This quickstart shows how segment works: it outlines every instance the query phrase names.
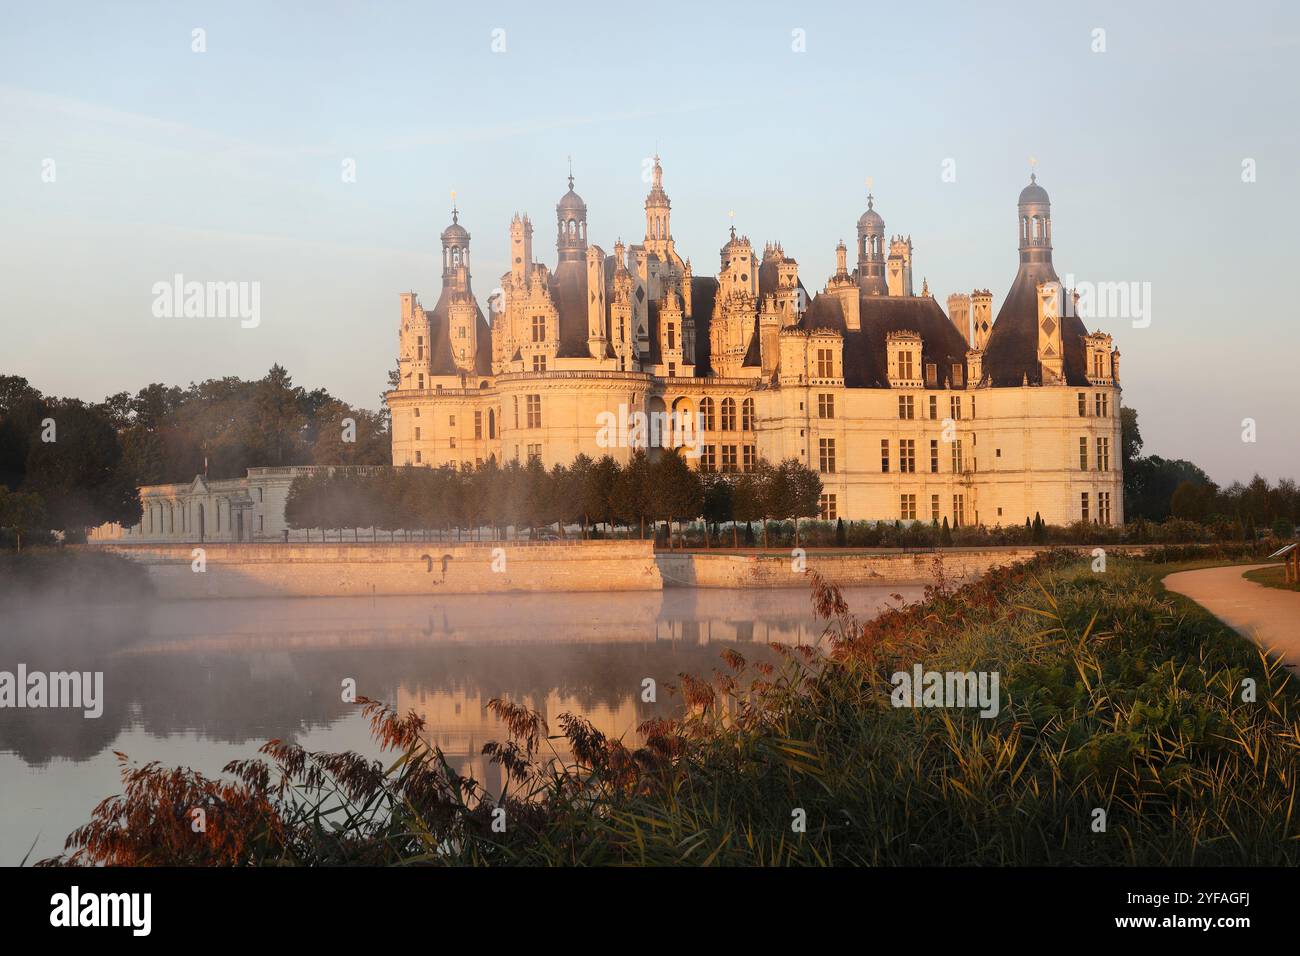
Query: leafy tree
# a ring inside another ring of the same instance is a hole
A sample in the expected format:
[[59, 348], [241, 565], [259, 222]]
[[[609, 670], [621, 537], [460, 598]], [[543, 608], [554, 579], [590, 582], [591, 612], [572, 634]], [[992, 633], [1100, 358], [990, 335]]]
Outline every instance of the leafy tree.
[[777, 466], [771, 485], [773, 498], [770, 506], [771, 514], [781, 518], [793, 518], [795, 527], [795, 546], [799, 544], [799, 524], [801, 518], [818, 516], [820, 512], [820, 497], [823, 487], [820, 477], [817, 473], [793, 457], [784, 460]]
[[710, 524], [719, 534], [721, 523], [733, 520], [733, 508], [734, 486], [724, 475], [714, 473], [702, 476], [703, 494], [701, 512], [705, 522], [705, 542], [707, 547], [709, 542], [708, 531]]
[[30, 442], [22, 490], [37, 493], [44, 502], [50, 528], [80, 536], [89, 527], [108, 522], [132, 525], [140, 520], [142, 509], [135, 482], [122, 466], [122, 447], [106, 413], [77, 400], [65, 399], [46, 403], [47, 417], [54, 420], [54, 441], [45, 442], [38, 435]]
[[673, 547], [672, 527], [675, 519], [692, 520], [700, 514], [703, 504], [703, 489], [699, 474], [691, 469], [677, 448], [664, 450], [652, 467], [651, 482], [654, 517], [666, 519], [668, 527], [668, 546]]
[[[340, 401], [330, 398], [318, 409], [305, 429], [306, 439], [310, 445], [312, 462], [322, 465], [385, 465], [391, 462], [391, 437], [381, 414], [351, 407]], [[351, 427], [345, 426], [346, 419], [351, 419]], [[344, 440], [349, 434], [353, 441]]]
[[17, 550], [21, 551], [23, 534], [45, 528], [47, 521], [44, 503], [38, 494], [26, 492], [13, 492], [0, 483], [0, 529], [8, 529], [14, 532], [17, 546]]
[[608, 530], [612, 531], [614, 518], [618, 511], [618, 497], [620, 470], [618, 463], [610, 455], [606, 455], [594, 463], [588, 473], [583, 491], [584, 510], [603, 519]]
[[653, 517], [654, 509], [652, 502], [653, 495], [651, 462], [643, 449], [636, 449], [632, 454], [628, 463], [621, 471], [616, 485], [618, 501], [621, 503], [622, 513], [629, 523], [639, 523], [639, 537], [644, 540], [646, 517]]
[[736, 527], [734, 522], [744, 522], [746, 526], [746, 546], [754, 545], [753, 533], [750, 522], [764, 518], [768, 495], [765, 485], [771, 474], [771, 467], [762, 467], [764, 463], [760, 463], [760, 467], [752, 472], [742, 474], [732, 479], [734, 488], [732, 505], [733, 517], [733, 546], [736, 546]]

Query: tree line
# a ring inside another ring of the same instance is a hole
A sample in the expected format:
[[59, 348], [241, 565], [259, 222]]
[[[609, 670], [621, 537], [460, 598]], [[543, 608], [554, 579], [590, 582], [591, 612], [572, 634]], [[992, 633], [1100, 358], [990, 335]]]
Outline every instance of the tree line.
[[526, 530], [531, 538], [551, 526], [561, 538], [575, 525], [583, 537], [618, 527], [635, 528], [644, 539], [647, 526], [663, 521], [670, 545], [680, 538], [680, 524], [704, 519], [706, 537], [721, 541], [722, 527], [730, 523], [733, 544], [738, 543], [738, 525], [758, 521], [781, 520], [798, 520], [818, 515], [822, 484], [818, 474], [793, 458], [774, 464], [761, 459], [751, 472], [728, 474], [695, 472], [677, 450], [666, 450], [653, 459], [640, 449], [623, 465], [608, 455], [596, 460], [581, 454], [569, 465], [546, 469], [537, 458], [498, 466], [494, 460], [472, 467], [335, 468], [297, 476], [290, 487], [285, 512], [289, 527], [300, 530], [334, 529], [370, 529], [390, 534], [433, 531], [502, 539], [508, 529]]
[[1121, 411], [1121, 438], [1125, 495], [1125, 517], [1127, 521], [1144, 520], [1161, 523], [1172, 517], [1205, 525], [1216, 540], [1267, 530], [1282, 538], [1291, 536], [1300, 521], [1300, 490], [1294, 480], [1285, 477], [1274, 485], [1258, 474], [1247, 483], [1235, 482], [1224, 488], [1213, 482], [1205, 471], [1191, 461], [1140, 455], [1143, 445], [1136, 410], [1124, 407]]
[[351, 407], [320, 388], [308, 390], [294, 384], [286, 370], [275, 364], [262, 379], [246, 380], [231, 376], [194, 383], [185, 388], [153, 383], [133, 394], [122, 391], [96, 403], [44, 395], [21, 376], [0, 375], [0, 529], [14, 539], [57, 531], [79, 538], [86, 529], [109, 521], [132, 525], [141, 519], [137, 486], [191, 481], [199, 473], [214, 478], [242, 477], [248, 467], [317, 464], [387, 464], [391, 454], [387, 414]]

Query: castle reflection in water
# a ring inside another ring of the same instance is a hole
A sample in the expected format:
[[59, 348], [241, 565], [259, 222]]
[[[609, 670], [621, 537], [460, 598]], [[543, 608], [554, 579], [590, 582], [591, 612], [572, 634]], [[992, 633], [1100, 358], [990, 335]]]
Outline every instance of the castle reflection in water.
[[[602, 733], [636, 745], [635, 728], [649, 718], [680, 713], [680, 698], [665, 691], [685, 673], [707, 678], [722, 665], [721, 650], [733, 647], [751, 661], [771, 652], [767, 643], [815, 643], [823, 634], [805, 589], [746, 591], [671, 589], [663, 591], [584, 594], [194, 601], [103, 609], [92, 617], [82, 608], [45, 608], [10, 620], [9, 656], [33, 669], [104, 671], [104, 714], [94, 721], [69, 712], [12, 710], [0, 724], [0, 772], [17, 810], [0, 825], [0, 851], [25, 852], [37, 830], [44, 834], [39, 851], [52, 851], [100, 799], [118, 791], [114, 750], [122, 750], [137, 764], [153, 759], [216, 774], [228, 759], [251, 756], [269, 738], [299, 741], [312, 750], [358, 750], [379, 757], [357, 707], [342, 700], [341, 682], [352, 677], [359, 693], [423, 715], [431, 742], [441, 747], [455, 769], [499, 793], [500, 772], [480, 755], [485, 742], [505, 739], [505, 730], [486, 707], [497, 696], [542, 712], [554, 734], [564, 712], [587, 717]], [[911, 600], [919, 589], [863, 588], [844, 592], [859, 618], [871, 617], [899, 589]], [[657, 702], [641, 701], [642, 681], [649, 676], [658, 684]]]

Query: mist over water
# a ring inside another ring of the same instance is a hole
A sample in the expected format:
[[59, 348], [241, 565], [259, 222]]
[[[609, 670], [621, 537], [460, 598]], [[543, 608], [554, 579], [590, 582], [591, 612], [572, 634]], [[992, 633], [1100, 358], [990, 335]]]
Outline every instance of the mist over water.
[[[752, 660], [772, 655], [767, 643], [816, 643], [824, 627], [813, 615], [808, 590], [666, 590], [661, 592], [157, 602], [141, 596], [109, 606], [43, 598], [6, 604], [0, 626], [0, 669], [103, 671], [103, 715], [89, 720], [78, 710], [0, 708], [0, 865], [16, 865], [34, 844], [31, 861], [57, 854], [68, 832], [85, 822], [96, 802], [121, 791], [116, 749], [139, 765], [152, 760], [216, 775], [229, 760], [251, 757], [268, 738], [294, 740], [310, 749], [353, 750], [378, 757], [358, 707], [341, 700], [343, 679], [354, 678], [357, 692], [424, 715], [431, 741], [443, 748], [452, 766], [497, 791], [501, 775], [479, 755], [484, 743], [505, 738], [504, 728], [485, 708], [490, 699], [501, 696], [543, 712], [554, 733], [560, 713], [581, 714], [605, 734], [636, 742], [635, 728], [648, 718], [679, 714], [680, 698], [666, 690], [683, 672], [705, 677], [721, 667], [720, 652], [730, 647]], [[893, 602], [891, 593], [915, 600], [920, 588], [878, 587], [845, 590], [850, 609], [862, 620]], [[641, 701], [642, 681], [649, 676], [659, 686], [656, 703]]]

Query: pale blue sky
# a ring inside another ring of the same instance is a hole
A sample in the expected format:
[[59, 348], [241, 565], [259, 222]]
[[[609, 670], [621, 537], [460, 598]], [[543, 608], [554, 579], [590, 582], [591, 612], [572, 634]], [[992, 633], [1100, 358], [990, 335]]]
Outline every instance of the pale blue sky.
[[[0, 370], [24, 375], [44, 391], [96, 400], [113, 391], [232, 374], [255, 376], [279, 361], [301, 382], [373, 408], [396, 353], [398, 292], [413, 288], [431, 303], [438, 291], [438, 241], [453, 188], [472, 240], [475, 290], [483, 301], [506, 268], [507, 221], [516, 209], [533, 215], [536, 255], [553, 263], [553, 217], [571, 156], [594, 242], [635, 241], [643, 231], [642, 159], [660, 150], [678, 247], [699, 273], [715, 271], [730, 211], [755, 243], [779, 238], [813, 291], [833, 272], [836, 240], [852, 240], [869, 175], [888, 231], [912, 234], [917, 271], [942, 303], [950, 292], [990, 287], [998, 308], [1016, 269], [1014, 201], [1036, 156], [1040, 181], [1052, 194], [1056, 269], [1086, 280], [1151, 282], [1151, 327], [1104, 320], [1123, 353], [1124, 402], [1139, 409], [1148, 452], [1197, 460], [1219, 481], [1300, 474], [1300, 319], [1293, 261], [1300, 236], [1299, 82], [1300, 18], [1296, 3], [742, 4], [4, 3], [0, 64]], [[260, 281], [261, 326], [242, 330], [237, 320], [155, 319], [151, 286], [180, 272], [190, 279]], [[1241, 420], [1257, 420], [1258, 442], [1242, 443]], [[193, 28], [206, 29], [207, 53], [191, 52]], [[1257, 182], [1241, 182], [1242, 159], [1257, 161]], [[343, 159], [356, 159], [357, 182], [341, 182]], [[1105, 29], [1106, 52], [1092, 53], [1094, 28]], [[806, 31], [806, 53], [792, 51], [793, 30]], [[505, 30], [505, 53], [492, 52], [493, 30]], [[43, 160], [55, 160], [56, 181], [42, 182]], [[944, 160], [955, 161], [956, 182], [941, 179]]]

